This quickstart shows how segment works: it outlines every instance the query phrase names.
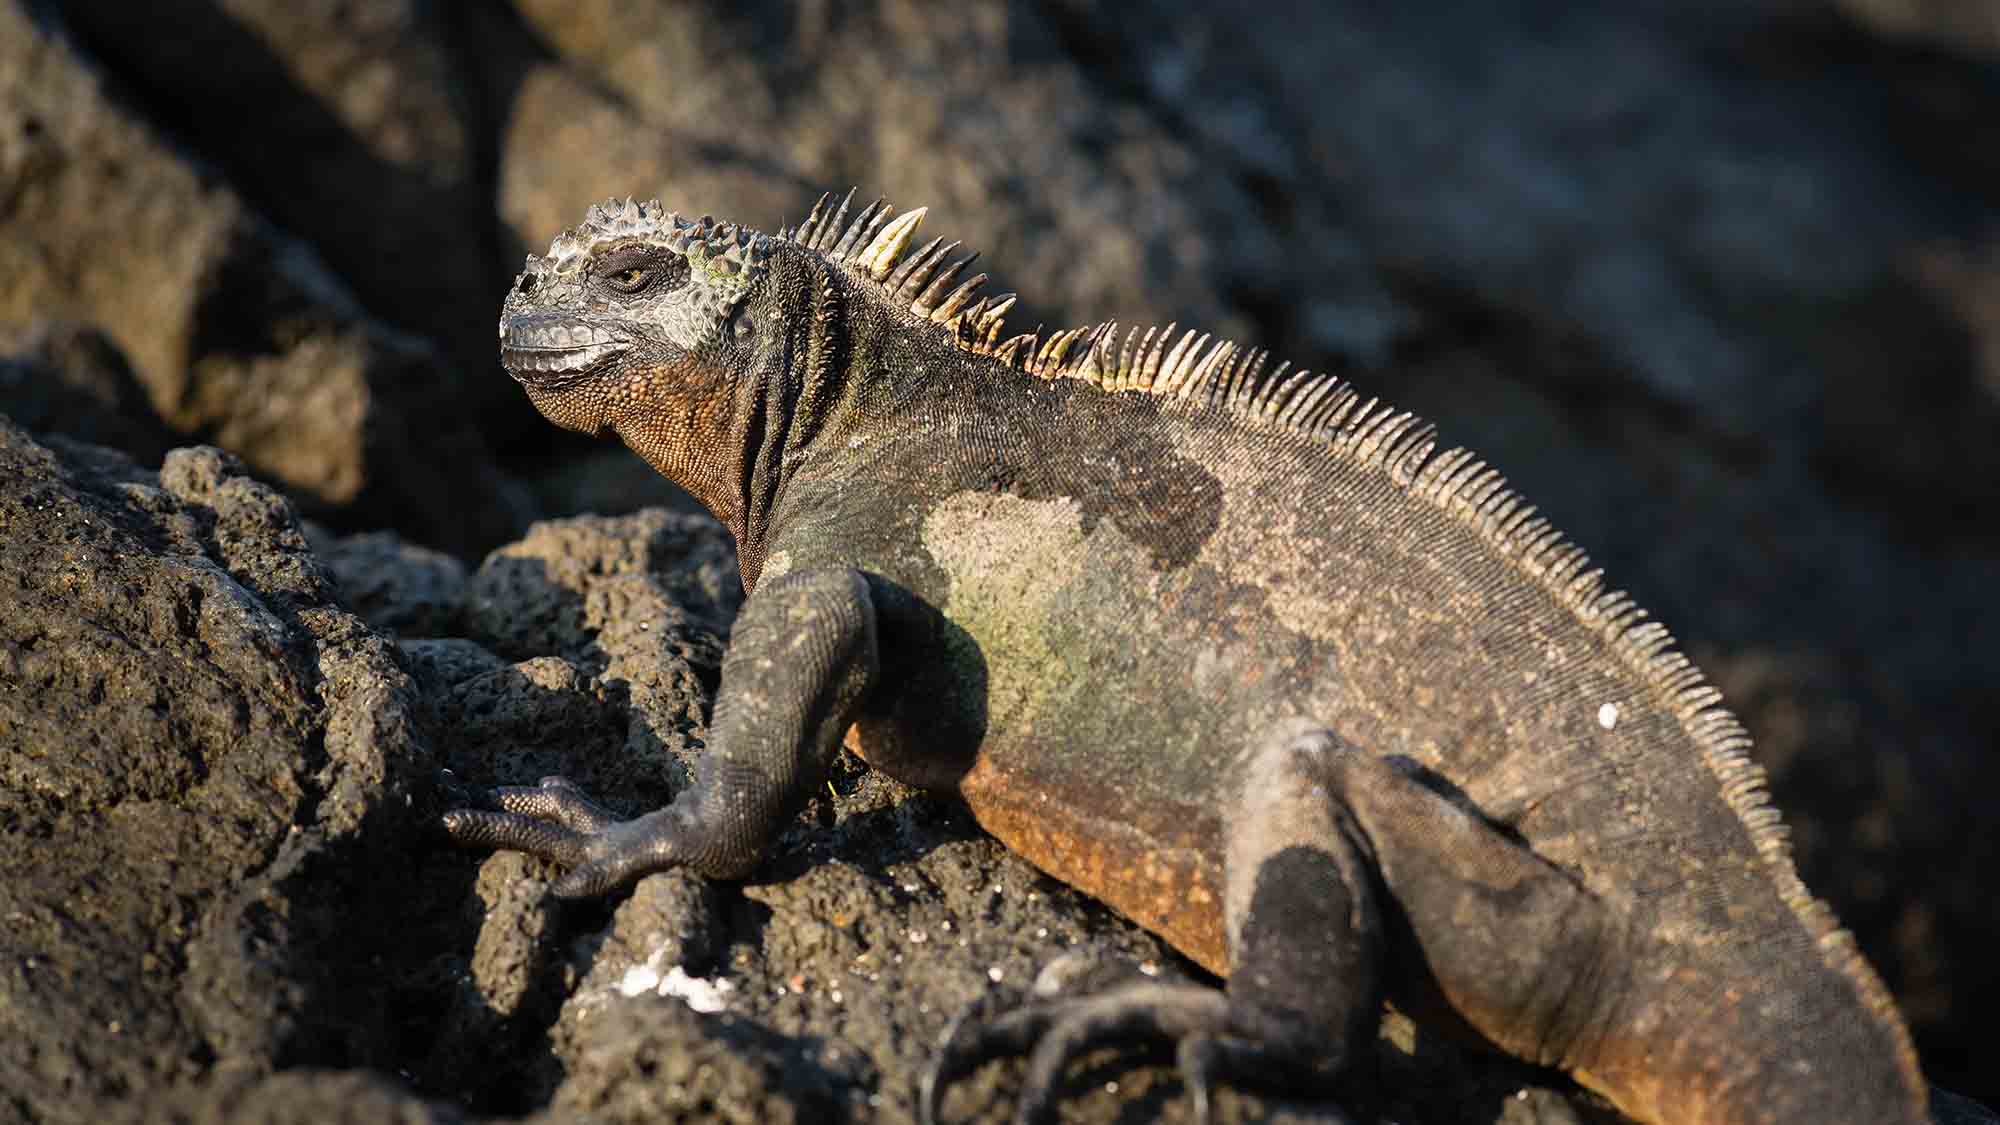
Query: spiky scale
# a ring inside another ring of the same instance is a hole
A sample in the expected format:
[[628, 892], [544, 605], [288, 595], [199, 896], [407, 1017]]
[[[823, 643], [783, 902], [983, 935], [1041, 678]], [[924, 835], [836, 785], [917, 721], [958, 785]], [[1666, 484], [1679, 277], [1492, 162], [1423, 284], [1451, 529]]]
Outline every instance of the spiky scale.
[[825, 192], [818, 197], [807, 217], [795, 229], [781, 230], [777, 236], [781, 240], [794, 241], [801, 245], [812, 247], [817, 239], [820, 225], [825, 215], [827, 207], [833, 197], [831, 192]]
[[866, 223], [857, 223], [854, 235], [853, 249], [849, 251], [850, 256], [858, 258], [865, 247], [871, 244], [891, 219], [895, 210], [884, 202], [869, 219]]
[[[934, 262], [932, 256], [943, 242], [942, 237], [935, 237], [918, 250], [903, 257], [883, 283], [892, 298], [907, 303], [928, 279], [928, 273], [924, 274], [921, 280], [915, 280], [927, 262]], [[919, 213], [928, 209], [919, 209]]]
[[1031, 363], [1031, 369], [1034, 373], [1045, 376], [1049, 376], [1059, 369], [1063, 356], [1073, 339], [1073, 330], [1058, 330], [1045, 340]]
[[977, 291], [988, 279], [988, 275], [983, 272], [967, 280], [954, 289], [932, 313], [931, 318], [935, 323], [948, 324], [956, 317]]
[[983, 327], [997, 326], [1017, 301], [1017, 294], [1007, 293], [990, 299], [981, 317]]
[[1135, 326], [1127, 327], [1119, 353], [1117, 383], [1119, 389], [1142, 391], [1146, 389], [1142, 369], [1144, 360], [1157, 326]]
[[1005, 340], [994, 352], [994, 358], [1005, 366], [1018, 368], [1023, 366], [1023, 355], [1032, 355], [1037, 342], [1037, 336], [1033, 333], [1024, 333]]
[[879, 222], [889, 209], [885, 201], [879, 198], [864, 207], [840, 234], [833, 248], [827, 253], [828, 257], [838, 262], [848, 262], [858, 246], [864, 243], [871, 229]]
[[830, 252], [845, 229], [848, 212], [857, 189], [850, 188], [833, 213], [824, 219], [819, 227], [814, 233], [814, 241], [809, 245], [824, 253]]
[[941, 305], [947, 291], [962, 271], [979, 258], [978, 252], [974, 251], [944, 266], [935, 273], [930, 281], [913, 302], [912, 309], [941, 322], [935, 314]]
[[920, 207], [903, 214], [881, 228], [857, 256], [855, 266], [874, 281], [886, 282], [929, 209]]

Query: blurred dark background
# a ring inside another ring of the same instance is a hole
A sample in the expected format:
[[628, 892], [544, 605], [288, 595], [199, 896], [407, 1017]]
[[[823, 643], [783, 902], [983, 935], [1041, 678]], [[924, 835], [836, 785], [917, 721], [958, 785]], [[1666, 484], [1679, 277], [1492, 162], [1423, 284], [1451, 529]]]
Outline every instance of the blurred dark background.
[[1935, 1082], [1994, 1102], [2000, 1082], [1979, 1030], [2000, 993], [1995, 849], [2000, 457], [2000, 12], [1990, 0], [1755, 0], [1623, 3], [1273, 3], [1234, 13], [1209, 4], [613, 3], [608, 0], [193, 0], [60, 4], [0, 0], [0, 408], [22, 424], [117, 446], [150, 464], [174, 444], [223, 444], [337, 530], [383, 529], [475, 559], [543, 515], [683, 502], [622, 449], [574, 440], [538, 420], [494, 361], [494, 311], [519, 262], [601, 197], [635, 195], [774, 228], [847, 184], [932, 210], [929, 227], [980, 248], [1000, 287], [1024, 294], [1016, 322], [1179, 321], [1234, 335], [1416, 409], [1493, 461], [1679, 636], [1751, 725], [1811, 886], [1830, 899], [1897, 992]]

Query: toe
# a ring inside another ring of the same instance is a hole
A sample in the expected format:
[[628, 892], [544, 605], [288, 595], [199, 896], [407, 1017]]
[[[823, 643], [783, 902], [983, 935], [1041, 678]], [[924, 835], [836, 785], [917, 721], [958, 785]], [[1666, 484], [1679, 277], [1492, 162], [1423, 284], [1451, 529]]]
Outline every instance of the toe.
[[562, 825], [518, 813], [471, 809], [454, 809], [443, 814], [443, 827], [454, 841], [469, 846], [497, 848], [520, 851], [565, 864], [574, 864], [583, 858], [585, 838], [581, 833]]
[[1035, 1045], [1024, 1081], [1017, 1120], [1023, 1123], [1055, 1120], [1058, 1087], [1069, 1066], [1081, 1055], [1097, 1047], [1120, 1043], [1160, 1045], [1221, 1028], [1226, 1017], [1227, 1001], [1221, 992], [1200, 986], [1145, 983], [1131, 985], [1097, 996], [1070, 1002]]
[[950, 1023], [921, 1079], [919, 1091], [919, 1118], [923, 1125], [937, 1125], [945, 1091], [954, 1082], [996, 1058], [1018, 1055], [1028, 1050], [1051, 1023], [1054, 1015], [1046, 1004], [1020, 1005], [1020, 992], [1010, 989], [993, 989], [973, 1001]]
[[493, 799], [500, 809], [510, 813], [554, 822], [580, 833], [599, 832], [620, 821], [616, 815], [595, 802], [578, 786], [563, 777], [543, 777], [537, 786], [502, 787], [494, 791]]

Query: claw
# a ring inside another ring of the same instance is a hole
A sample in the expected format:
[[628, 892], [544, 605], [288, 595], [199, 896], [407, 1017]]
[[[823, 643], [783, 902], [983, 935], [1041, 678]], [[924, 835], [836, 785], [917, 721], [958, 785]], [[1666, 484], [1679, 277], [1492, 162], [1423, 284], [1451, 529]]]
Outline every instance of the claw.
[[1006, 1002], [1007, 994], [991, 991], [971, 1004], [949, 1026], [919, 1084], [918, 1112], [921, 1125], [937, 1125], [946, 1089], [995, 1057], [1028, 1054], [1015, 1121], [1028, 1125], [1056, 1120], [1060, 1085], [1069, 1066], [1085, 1053], [1109, 1044], [1171, 1045], [1198, 1122], [1211, 1121], [1216, 1081], [1251, 1080], [1257, 1085], [1302, 1092], [1324, 1092], [1339, 1069], [1338, 1058], [1320, 1058], [1318, 1041], [1302, 1044], [1310, 1054], [1298, 1054], [1299, 1045], [1244, 1038], [1231, 1030], [1230, 1000], [1222, 991], [1190, 982], [1130, 981], [1090, 995], [1066, 994], [1079, 980], [1069, 968], [1037, 982], [1033, 1000], [995, 1017], [990, 1014]]
[[[1016, 1007], [1023, 998], [1017, 989], [995, 987], [976, 998], [957, 1015], [941, 1037], [931, 1063], [920, 1079], [918, 1105], [920, 1125], [937, 1125], [944, 1092], [950, 1085], [991, 1059], [1025, 1051], [1047, 1025], [1031, 1023], [1036, 1006]], [[993, 1012], [1010, 1006], [1014, 1009], [997, 1018], [990, 1018]]]
[[467, 785], [454, 771], [447, 767], [439, 767], [435, 772], [434, 783], [443, 794], [447, 802], [454, 805], [477, 801], [481, 791]]
[[684, 825], [668, 808], [625, 820], [588, 797], [583, 789], [563, 777], [550, 776], [533, 786], [502, 787], [489, 792], [487, 802], [500, 810], [455, 808], [443, 814], [442, 826], [457, 843], [519, 851], [558, 863], [568, 869], [550, 889], [559, 898], [599, 897], [644, 875], [683, 863], [678, 840]]
[[1198, 1034], [1182, 1039], [1176, 1050], [1176, 1064], [1190, 1098], [1197, 1125], [1208, 1125], [1212, 1118], [1212, 1089], [1219, 1058], [1216, 1040], [1210, 1035]]
[[470, 846], [500, 848], [528, 853], [573, 868], [557, 888], [577, 883], [578, 874], [595, 865], [588, 860], [590, 839], [620, 822], [615, 815], [590, 799], [582, 789], [564, 777], [543, 777], [537, 786], [501, 787], [485, 792], [484, 800], [492, 809], [458, 808], [444, 812], [441, 824], [454, 841]]
[[1106, 958], [1093, 951], [1073, 948], [1058, 955], [1044, 965], [1035, 978], [1031, 988], [1032, 997], [1039, 1001], [1068, 997], [1080, 997], [1107, 992], [1119, 986], [1144, 980], [1135, 965], [1121, 959]]
[[1033, 1048], [1016, 1118], [1023, 1125], [1054, 1120], [1057, 1112], [1056, 1090], [1069, 1064], [1096, 1047], [1120, 1041], [1153, 1042], [1202, 1034], [1201, 1028], [1222, 1026], [1228, 1003], [1221, 992], [1210, 989], [1139, 983], [1069, 1003]]

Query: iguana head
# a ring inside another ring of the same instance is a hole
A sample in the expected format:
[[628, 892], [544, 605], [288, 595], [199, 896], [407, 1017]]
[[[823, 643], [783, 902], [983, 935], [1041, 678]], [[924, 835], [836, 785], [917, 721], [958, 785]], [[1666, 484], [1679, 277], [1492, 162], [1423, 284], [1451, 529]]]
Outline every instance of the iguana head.
[[531, 256], [504, 301], [499, 330], [501, 361], [543, 413], [559, 425], [596, 435], [630, 421], [635, 410], [653, 411], [667, 401], [695, 402], [726, 389], [730, 374], [752, 366], [760, 347], [760, 292], [770, 288], [772, 248], [768, 236], [706, 218], [691, 223], [651, 202], [593, 205], [583, 224], [556, 237], [545, 257]]
[[[593, 205], [582, 224], [556, 237], [546, 256], [531, 256], [504, 301], [499, 330], [501, 361], [547, 418], [568, 428], [596, 435], [613, 430], [655, 467], [701, 499], [739, 535], [757, 519], [757, 493], [775, 487], [797, 419], [847, 348], [853, 290], [871, 288], [878, 299], [897, 292], [883, 282], [901, 265], [903, 287], [931, 291], [923, 303], [904, 296], [901, 309], [929, 313], [948, 301], [963, 311], [979, 278], [943, 295], [932, 283], [955, 276], [964, 261], [939, 269], [943, 255], [927, 247], [922, 270], [903, 254], [925, 211], [896, 215], [878, 202], [849, 219], [847, 206], [817, 208], [805, 225], [773, 236], [711, 218], [685, 219], [654, 202], [624, 200]], [[876, 300], [876, 312], [899, 307]]]
[[582, 224], [557, 236], [545, 257], [530, 257], [504, 301], [499, 329], [501, 361], [543, 414], [558, 425], [594, 435], [613, 430], [657, 469], [690, 491], [742, 536], [743, 481], [758, 454], [751, 431], [764, 428], [771, 396], [785, 397], [788, 360], [803, 330], [798, 294], [811, 292], [805, 263], [784, 260], [771, 236], [705, 217], [690, 222], [655, 203], [628, 200], [593, 205]]

